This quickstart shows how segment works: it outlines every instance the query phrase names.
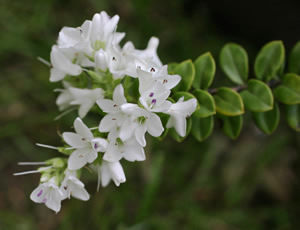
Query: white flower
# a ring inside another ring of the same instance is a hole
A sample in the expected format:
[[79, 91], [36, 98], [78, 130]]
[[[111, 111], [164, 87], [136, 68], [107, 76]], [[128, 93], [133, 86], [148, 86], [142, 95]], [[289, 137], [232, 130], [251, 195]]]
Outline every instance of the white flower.
[[113, 45], [109, 45], [106, 50], [100, 49], [95, 55], [95, 59], [96, 67], [97, 67], [103, 71], [105, 71], [108, 69], [115, 79], [121, 79], [126, 75], [133, 77], [137, 76], [136, 75], [136, 68], [135, 57], [129, 54], [126, 54], [126, 52], [122, 51], [117, 47]]
[[61, 81], [66, 75], [78, 76], [77, 75], [81, 74], [82, 70], [80, 66], [76, 64], [73, 64], [72, 61], [75, 57], [75, 53], [74, 50], [70, 49], [60, 49], [55, 44], [52, 48], [50, 56], [52, 66], [51, 70], [50, 79], [51, 82]]
[[[91, 30], [90, 37], [91, 41], [91, 45], [95, 51], [97, 51], [102, 48], [104, 50], [108, 42], [112, 42], [113, 37], [119, 20], [119, 16], [117, 15], [111, 18], [108, 16], [106, 12], [103, 11], [98, 14], [93, 15]], [[116, 41], [117, 44], [122, 38], [126, 34], [117, 34]]]
[[63, 199], [63, 194], [55, 182], [56, 178], [52, 177], [48, 182], [40, 184], [31, 194], [30, 196], [31, 200], [37, 203], [45, 203], [46, 206], [51, 209], [55, 211], [56, 213], [60, 211], [61, 207], [61, 202], [64, 198]]
[[168, 72], [168, 67], [166, 64], [164, 67], [158, 68], [150, 67], [152, 68], [148, 71], [143, 70], [139, 69], [137, 71], [139, 79], [139, 90], [140, 94], [148, 90], [156, 83], [160, 83], [166, 88], [164, 89], [170, 90], [173, 88], [180, 82], [181, 78], [179, 75], [169, 75]]
[[132, 116], [131, 117], [132, 121], [134, 125], [132, 129], [134, 133], [134, 135], [136, 139], [140, 145], [144, 146], [146, 145], [145, 134], [147, 132], [151, 135], [155, 137], [157, 137], [161, 135], [164, 130], [159, 116], [154, 113], [148, 111], [139, 107], [135, 104], [132, 104], [128, 103], [121, 106], [122, 111], [127, 114]]
[[[115, 135], [109, 135], [108, 139], [110, 141], [106, 151], [103, 157], [104, 160], [111, 162], [115, 162], [120, 160], [123, 158], [129, 161], [143, 161], [146, 159], [143, 147], [140, 145], [134, 137], [129, 139], [125, 141], [123, 141], [119, 138], [118, 137], [117, 139]], [[112, 131], [110, 134], [113, 133]]]
[[[85, 51], [89, 48], [90, 40], [89, 42], [91, 27], [92, 23], [88, 20], [86, 20], [81, 26], [81, 27], [74, 28], [70, 27], [63, 27], [59, 34], [58, 38], [57, 43], [60, 48], [68, 48], [72, 47], [78, 50]], [[91, 52], [86, 52], [89, 53]]]
[[113, 130], [118, 129], [119, 130], [117, 138], [118, 137], [120, 138], [124, 141], [132, 137], [134, 130], [134, 125], [131, 121], [130, 115], [126, 114], [121, 110], [121, 106], [126, 103], [127, 103], [126, 99], [124, 95], [124, 89], [123, 87], [120, 83], [115, 89], [113, 95], [113, 100], [104, 99], [98, 100], [97, 101], [98, 106], [106, 113], [108, 113], [100, 122], [99, 127], [99, 131], [102, 132], [109, 132]]
[[74, 99], [74, 100], [69, 103], [72, 105], [79, 105], [79, 116], [82, 118], [84, 118], [90, 109], [91, 109], [98, 99], [103, 99], [104, 97], [104, 91], [100, 88], [92, 89], [88, 89], [72, 88], [73, 87], [69, 88], [70, 92], [72, 95]]
[[171, 115], [169, 116], [171, 116], [166, 126], [168, 128], [170, 128], [174, 127], [178, 134], [183, 137], [186, 135], [186, 118], [188, 118], [195, 110], [197, 106], [197, 100], [194, 98], [187, 100], [189, 101], [184, 101], [184, 97], [181, 97], [178, 101], [177, 103], [172, 104], [168, 111], [164, 113]]
[[105, 139], [101, 138], [94, 138], [93, 134], [83, 122], [79, 117], [74, 122], [74, 128], [77, 133], [69, 132], [64, 132], [63, 137], [66, 143], [72, 147], [76, 149], [70, 156], [68, 160], [68, 168], [71, 170], [76, 170], [82, 168], [85, 164], [93, 162], [98, 156], [97, 152], [105, 152], [107, 147], [108, 143]]
[[64, 88], [65, 89], [56, 89], [55, 91], [60, 93], [56, 100], [56, 103], [59, 108], [60, 112], [61, 111], [71, 106], [70, 102], [74, 100], [74, 98], [69, 89], [72, 86], [67, 83], [68, 82], [63, 82]]
[[165, 88], [162, 83], [158, 82], [155, 82], [152, 86], [152, 87], [142, 93], [139, 99], [140, 102], [146, 110], [156, 112], [167, 112], [170, 107], [172, 103], [170, 101], [166, 101], [169, 96], [171, 91], [166, 89]]
[[116, 186], [118, 186], [126, 181], [126, 179], [122, 166], [119, 161], [115, 162], [110, 162], [103, 160], [101, 165], [100, 165], [97, 167], [98, 171], [98, 185], [97, 190], [99, 190], [100, 180], [101, 182], [102, 187], [106, 187], [110, 181], [111, 180], [113, 180]]
[[64, 199], [69, 198], [70, 200], [70, 196], [71, 196], [84, 201], [88, 200], [90, 196], [84, 187], [84, 184], [78, 179], [76, 175], [76, 171], [73, 171], [67, 170], [65, 177], [62, 183], [60, 188], [63, 194], [63, 197]]

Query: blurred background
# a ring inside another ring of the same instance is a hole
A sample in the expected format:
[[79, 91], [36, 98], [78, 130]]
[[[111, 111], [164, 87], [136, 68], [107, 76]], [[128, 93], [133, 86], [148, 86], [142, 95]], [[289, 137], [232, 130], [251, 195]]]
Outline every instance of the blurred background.
[[[52, 91], [60, 86], [60, 83], [49, 83], [49, 68], [36, 60], [38, 55], [48, 61], [51, 47], [56, 41], [58, 33], [63, 26], [77, 27], [96, 13], [105, 10], [110, 15], [120, 14], [118, 31], [126, 33], [125, 41], [132, 40], [138, 49], [145, 48], [150, 37], [157, 36], [160, 40], [158, 53], [163, 63], [178, 62], [190, 58], [194, 60], [201, 54], [210, 50], [218, 63], [218, 55], [221, 48], [225, 43], [230, 41], [239, 43], [245, 47], [249, 54], [250, 66], [253, 66], [255, 55], [263, 44], [272, 40], [283, 40], [288, 54], [292, 47], [300, 38], [300, 1], [258, 0], [247, 1], [147, 0], [114, 1], [104, 0], [44, 0], [0, 0], [0, 186], [0, 230], [97, 229], [137, 230], [152, 229], [210, 229], [217, 230], [246, 229], [253, 230], [268, 229], [277, 230], [300, 229], [300, 182], [299, 135], [288, 127], [283, 114], [278, 128], [273, 135], [266, 136], [254, 127], [250, 114], [245, 114], [244, 125], [240, 136], [235, 142], [225, 136], [220, 129], [221, 123], [216, 120], [213, 134], [205, 142], [199, 143], [191, 136], [179, 144], [170, 138], [163, 139], [163, 143], [148, 137], [147, 160], [141, 163], [130, 163], [122, 161], [127, 179], [126, 183], [117, 188], [113, 183], [96, 193], [96, 175], [85, 172], [82, 178], [91, 196], [90, 201], [84, 202], [74, 199], [62, 202], [62, 210], [57, 214], [42, 205], [33, 203], [29, 197], [32, 190], [36, 188], [39, 182], [39, 175], [12, 177], [13, 172], [32, 170], [33, 167], [17, 166], [18, 161], [42, 161], [59, 155], [56, 151], [35, 147], [36, 142], [57, 146], [61, 143], [57, 133], [70, 129], [76, 114], [69, 114], [57, 122], [53, 120], [59, 113], [55, 104], [57, 94]], [[224, 75], [218, 70], [214, 86], [223, 85], [230, 86], [229, 82], [224, 80]], [[86, 119], [87, 123], [94, 126], [98, 125], [97, 117], [92, 116]], [[254, 73], [250, 67], [250, 77]]]

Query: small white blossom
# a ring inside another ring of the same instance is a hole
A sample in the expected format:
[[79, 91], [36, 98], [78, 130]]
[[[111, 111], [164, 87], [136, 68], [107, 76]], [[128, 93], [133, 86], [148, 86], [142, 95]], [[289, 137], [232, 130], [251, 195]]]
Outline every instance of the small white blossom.
[[108, 143], [105, 139], [101, 138], [94, 138], [93, 134], [83, 122], [79, 117], [74, 122], [74, 128], [77, 133], [69, 132], [64, 132], [63, 137], [66, 143], [72, 147], [76, 149], [70, 156], [68, 162], [68, 168], [71, 170], [76, 170], [82, 168], [85, 164], [93, 162], [98, 156], [97, 152], [105, 152], [107, 148]]
[[112, 179], [117, 187], [118, 186], [122, 183], [126, 182], [126, 179], [122, 166], [119, 161], [114, 162], [110, 162], [103, 160], [101, 165], [99, 165], [97, 166], [98, 174], [98, 185], [97, 190], [99, 190], [100, 181], [102, 186], [102, 187], [106, 187]]
[[161, 135], [164, 130], [164, 129], [159, 116], [154, 113], [148, 111], [139, 107], [135, 104], [132, 104], [128, 103], [121, 106], [122, 111], [127, 114], [131, 116], [132, 121], [134, 125], [132, 129], [134, 130], [134, 135], [139, 144], [143, 146], [146, 146], [145, 133], [147, 132], [151, 135], [155, 137], [157, 137]]
[[131, 138], [123, 142], [120, 138], [116, 138], [116, 135], [113, 135], [114, 132], [111, 132], [108, 138], [110, 142], [105, 153], [103, 157], [104, 160], [111, 162], [115, 162], [120, 160], [123, 158], [127, 160], [132, 162], [135, 161], [143, 161], [146, 159], [143, 147], [137, 141], [134, 137]]
[[72, 105], [79, 105], [79, 116], [82, 118], [84, 118], [88, 112], [93, 106], [96, 102], [97, 100], [105, 98], [104, 97], [104, 92], [101, 88], [91, 89], [83, 89], [70, 87], [69, 90], [72, 95], [74, 99], [69, 103]]
[[63, 194], [63, 197], [64, 199], [69, 198], [69, 200], [71, 196], [78, 199], [83, 200], [85, 201], [89, 199], [90, 196], [84, 187], [84, 184], [78, 179], [76, 175], [76, 171], [73, 171], [67, 170], [65, 177], [60, 187], [61, 190]]
[[52, 177], [49, 181], [50, 182], [42, 183], [32, 192], [30, 196], [31, 200], [37, 203], [45, 203], [46, 206], [51, 209], [55, 211], [56, 213], [60, 211], [61, 207], [61, 201], [64, 199], [62, 191], [58, 187], [56, 182], [56, 178]]
[[60, 112], [61, 111], [71, 106], [71, 102], [75, 99], [74, 98], [72, 94], [69, 89], [72, 86], [67, 83], [68, 82], [63, 82], [64, 88], [65, 89], [56, 89], [55, 91], [60, 93], [56, 100], [56, 104], [59, 108]]
[[167, 128], [171, 128], [174, 127], [178, 134], [183, 137], [186, 135], [186, 120], [195, 110], [197, 106], [197, 100], [194, 98], [187, 100], [189, 101], [184, 101], [184, 97], [181, 97], [178, 101], [177, 103], [172, 104], [168, 111], [165, 113], [170, 115], [170, 118], [166, 126]]
[[80, 74], [81, 74], [82, 70], [80, 66], [76, 64], [73, 64], [72, 61], [75, 57], [75, 52], [71, 49], [64, 49], [65, 52], [63, 52], [63, 49], [58, 48], [55, 44], [52, 48], [50, 56], [52, 66], [50, 76], [50, 81], [53, 82], [59, 81], [63, 79], [67, 75], [76, 76]]

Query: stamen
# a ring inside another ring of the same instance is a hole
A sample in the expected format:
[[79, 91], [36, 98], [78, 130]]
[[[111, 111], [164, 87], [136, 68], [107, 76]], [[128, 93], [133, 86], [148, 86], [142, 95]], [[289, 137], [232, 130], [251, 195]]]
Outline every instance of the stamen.
[[74, 110], [78, 109], [76, 108], [78, 107], [73, 107], [63, 112], [57, 116], [56, 116], [54, 120], [55, 120], [55, 121], [60, 119], [61, 118]]
[[154, 99], [151, 101], [151, 104], [155, 104], [157, 101], [158, 100]]
[[94, 149], [97, 149], [99, 147], [97, 143], [94, 144]]
[[117, 107], [117, 104], [114, 104], [113, 107]]
[[92, 127], [94, 128], [89, 128], [89, 130], [95, 130], [99, 128], [97, 127]]
[[37, 146], [51, 149], [58, 150], [58, 147], [48, 145], [37, 143], [36, 144]]
[[86, 138], [82, 138], [82, 141], [86, 141]]
[[116, 58], [114, 57], [113, 56], [112, 61], [116, 61]]
[[45, 165], [45, 162], [18, 162], [18, 165]]
[[46, 65], [49, 67], [52, 67], [51, 63], [44, 59], [40, 57], [37, 57], [37, 60]]
[[17, 176], [30, 174], [39, 173], [42, 171], [44, 171], [53, 167], [54, 166], [50, 166], [48, 167], [44, 167], [37, 170], [26, 171], [24, 172], [15, 173], [12, 175]]
[[152, 67], [150, 70], [150, 72], [155, 72], [155, 69]]
[[169, 80], [165, 79], [163, 80], [163, 84], [167, 83], [168, 81]]
[[153, 97], [154, 95], [154, 93], [152, 91], [149, 95], [149, 97]]

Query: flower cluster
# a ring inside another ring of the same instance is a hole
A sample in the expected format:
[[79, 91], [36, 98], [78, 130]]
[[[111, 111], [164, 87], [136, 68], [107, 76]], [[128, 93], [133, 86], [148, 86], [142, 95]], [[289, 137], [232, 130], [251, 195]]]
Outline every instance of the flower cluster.
[[[79, 117], [74, 121], [75, 132], [64, 132], [62, 136], [66, 145], [62, 147], [51, 147], [68, 156], [68, 158], [54, 158], [43, 163], [48, 167], [39, 168], [36, 172], [42, 173], [40, 184], [31, 194], [31, 200], [40, 203], [45, 203], [47, 207], [57, 212], [60, 210], [61, 201], [71, 196], [83, 200], [89, 200], [89, 195], [85, 189], [83, 183], [79, 180], [82, 168], [86, 166], [98, 172], [98, 185], [106, 186], [112, 179], [117, 186], [126, 181], [125, 175], [119, 160], [124, 159], [128, 161], [145, 161], [144, 148], [146, 144], [145, 134], [147, 133], [154, 137], [160, 137], [166, 128], [174, 128], [180, 136], [186, 136], [186, 119], [195, 111], [197, 104], [197, 99], [190, 99], [185, 102], [183, 97], [176, 102], [170, 98], [171, 91], [181, 80], [180, 75], [169, 75], [168, 66], [162, 64], [157, 54], [158, 39], [153, 37], [149, 40], [147, 48], [143, 50], [136, 49], [132, 42], [128, 42], [121, 48], [120, 43], [126, 34], [116, 32], [119, 16], [110, 17], [104, 12], [94, 15], [93, 19], [85, 21], [82, 26], [77, 28], [65, 27], [59, 33], [57, 44], [52, 47], [51, 54], [51, 69], [50, 82], [62, 81], [64, 89], [58, 89], [59, 95], [56, 102], [60, 110], [78, 108]], [[81, 120], [91, 111], [98, 112], [100, 122], [97, 130], [88, 128]], [[162, 123], [161, 116], [169, 116], [166, 124]]]

